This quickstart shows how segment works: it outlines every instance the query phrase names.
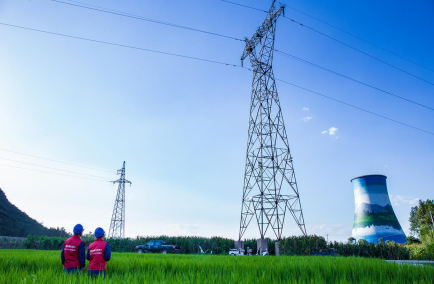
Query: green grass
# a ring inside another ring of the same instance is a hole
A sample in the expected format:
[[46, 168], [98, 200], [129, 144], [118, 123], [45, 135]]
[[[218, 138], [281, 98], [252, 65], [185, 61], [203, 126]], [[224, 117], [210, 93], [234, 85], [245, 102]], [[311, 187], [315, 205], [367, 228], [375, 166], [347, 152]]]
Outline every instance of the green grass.
[[133, 283], [232, 283], [236, 284], [245, 283], [358, 283], [434, 283], [434, 268], [405, 265], [389, 264], [382, 260], [350, 257], [290, 257], [286, 256], [274, 257], [263, 257], [255, 256], [234, 257], [222, 255], [173, 255], [122, 253], [114, 253], [111, 260], [107, 266], [108, 277], [105, 281], [89, 279], [86, 274], [74, 275], [64, 275], [59, 251], [15, 250], [0, 250], [0, 283]]

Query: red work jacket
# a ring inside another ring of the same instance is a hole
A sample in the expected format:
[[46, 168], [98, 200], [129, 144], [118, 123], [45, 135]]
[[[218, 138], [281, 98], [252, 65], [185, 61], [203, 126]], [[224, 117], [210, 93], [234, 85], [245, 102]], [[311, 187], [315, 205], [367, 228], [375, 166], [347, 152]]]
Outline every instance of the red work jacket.
[[106, 270], [106, 262], [104, 258], [104, 252], [107, 242], [106, 242], [102, 239], [97, 239], [91, 244], [90, 244], [88, 249], [89, 251], [89, 270]]
[[75, 235], [65, 241], [64, 246], [64, 257], [65, 259], [64, 264], [64, 268], [71, 268], [80, 267], [79, 254], [79, 245], [83, 242], [80, 237], [80, 236]]

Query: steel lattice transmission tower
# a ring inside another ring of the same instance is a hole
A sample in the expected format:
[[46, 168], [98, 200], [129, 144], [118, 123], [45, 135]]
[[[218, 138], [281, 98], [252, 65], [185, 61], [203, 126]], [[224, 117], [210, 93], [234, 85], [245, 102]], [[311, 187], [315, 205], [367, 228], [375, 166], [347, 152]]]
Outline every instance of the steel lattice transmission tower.
[[286, 210], [290, 212], [303, 234], [307, 235], [293, 165], [293, 161], [290, 151], [272, 67], [276, 26], [276, 21], [284, 12], [284, 7], [276, 8], [274, 0], [265, 20], [250, 40], [245, 38], [246, 47], [241, 58], [242, 63], [248, 56], [253, 72], [253, 78], [250, 113], [246, 159], [239, 238], [240, 241], [254, 215], [257, 222], [262, 240], [268, 229], [272, 228], [278, 240], [281, 239]]
[[113, 238], [125, 238], [125, 183], [133, 184], [131, 182], [125, 179], [125, 162], [124, 160], [122, 169], [118, 170], [117, 173], [120, 177], [119, 179], [113, 182], [113, 184], [117, 183], [119, 184], [116, 198], [112, 216], [108, 237]]

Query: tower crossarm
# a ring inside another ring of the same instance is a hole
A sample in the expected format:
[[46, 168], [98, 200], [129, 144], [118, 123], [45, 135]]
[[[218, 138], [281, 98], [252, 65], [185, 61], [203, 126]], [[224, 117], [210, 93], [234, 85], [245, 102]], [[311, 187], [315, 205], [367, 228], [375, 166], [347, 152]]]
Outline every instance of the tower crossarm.
[[125, 179], [123, 180], [119, 179], [115, 181], [109, 181], [113, 183], [113, 184], [120, 183], [129, 183], [131, 186], [132, 184], [133, 183]]
[[275, 0], [274, 0], [272, 5], [266, 18], [262, 25], [260, 26], [250, 40], [247, 38], [245, 39], [246, 45], [243, 54], [241, 58], [241, 63], [243, 66], [243, 61], [250, 55], [261, 42], [264, 37], [268, 31], [282, 14], [284, 15], [284, 11], [285, 7], [281, 6], [277, 11], [275, 5]]

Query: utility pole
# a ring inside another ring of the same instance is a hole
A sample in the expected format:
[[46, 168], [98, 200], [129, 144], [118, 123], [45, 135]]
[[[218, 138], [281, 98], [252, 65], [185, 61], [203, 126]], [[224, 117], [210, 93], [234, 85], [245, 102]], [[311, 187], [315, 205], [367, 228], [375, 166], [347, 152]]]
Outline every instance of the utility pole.
[[119, 238], [121, 239], [125, 237], [125, 183], [133, 184], [131, 182], [125, 179], [125, 162], [124, 160], [122, 169], [118, 170], [117, 173], [120, 177], [119, 179], [113, 182], [113, 184], [117, 183], [119, 184], [116, 198], [112, 216], [108, 237], [111, 238]]
[[327, 244], [328, 242], [328, 238], [329, 234], [326, 234], [327, 240]]
[[434, 228], [434, 221], [433, 216], [431, 211], [430, 210], [430, 215], [432, 220], [433, 226], [433, 230]]
[[242, 238], [254, 215], [257, 222], [261, 238], [258, 242], [258, 247], [262, 247], [263, 252], [268, 244], [264, 238], [268, 229], [272, 229], [277, 239], [281, 240], [286, 210], [290, 212], [304, 236], [306, 231], [293, 164], [293, 159], [290, 152], [286, 131], [272, 67], [276, 26], [277, 19], [284, 13], [284, 7], [276, 8], [274, 0], [265, 20], [257, 30], [251, 39], [245, 39], [245, 48], [240, 61], [249, 58], [253, 73], [253, 77], [247, 147], [239, 238], [236, 246], [243, 246]]

